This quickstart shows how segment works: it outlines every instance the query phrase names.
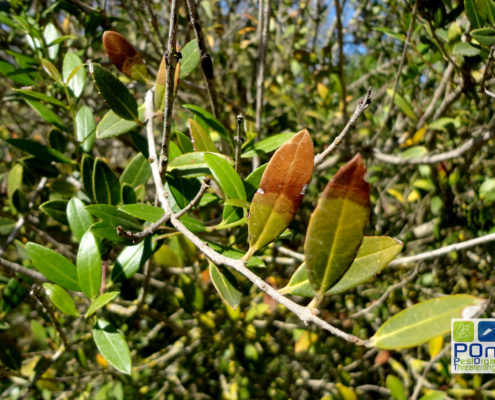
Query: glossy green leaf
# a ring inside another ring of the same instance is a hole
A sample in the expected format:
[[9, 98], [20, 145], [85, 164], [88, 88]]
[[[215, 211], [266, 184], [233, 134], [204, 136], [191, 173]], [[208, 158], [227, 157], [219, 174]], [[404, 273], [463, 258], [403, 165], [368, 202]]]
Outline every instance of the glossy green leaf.
[[128, 279], [134, 275], [146, 262], [151, 256], [156, 249], [157, 243], [152, 241], [152, 237], [148, 236], [145, 240], [141, 241], [138, 245], [127, 247], [120, 253], [113, 268], [111, 278], [112, 282], [118, 283]]
[[[168, 170], [173, 176], [180, 177], [186, 177], [188, 178], [199, 177], [211, 174], [210, 170], [204, 159], [204, 155], [209, 153], [200, 152], [198, 153], [188, 153], [178, 157], [169, 163]], [[231, 166], [235, 163], [228, 157], [223, 155], [211, 153], [216, 157], [220, 157], [227, 161]]]
[[[82, 93], [84, 88], [86, 76], [86, 71], [84, 67], [81, 59], [75, 53], [67, 52], [64, 57], [63, 68], [62, 67], [64, 81], [72, 92], [77, 99]], [[77, 72], [73, 72], [77, 69]]]
[[484, 24], [484, 22], [479, 12], [479, 9], [476, 0], [464, 0], [464, 4], [466, 13], [466, 15], [471, 25], [472, 30], [473, 29], [478, 29], [483, 28]]
[[[236, 249], [232, 247], [212, 242], [206, 241], [212, 249], [227, 257], [234, 259], [242, 259], [245, 254], [245, 252], [241, 250]], [[256, 257], [251, 257], [247, 262], [246, 266], [250, 268], [266, 268], [266, 266], [262, 260]]]
[[147, 138], [141, 134], [135, 131], [130, 131], [129, 134], [133, 142], [139, 151], [144, 155], [146, 159], [149, 159], [149, 148]]
[[247, 209], [250, 209], [251, 203], [247, 201], [239, 199], [228, 199], [225, 201], [225, 205], [231, 205], [229, 206], [239, 207]]
[[187, 136], [182, 133], [178, 131], [176, 131], [176, 135], [179, 145], [180, 149], [182, 150], [183, 154], [192, 153], [194, 152], [194, 147], [191, 141]]
[[[137, 127], [139, 125], [134, 121], [129, 121], [125, 119], [121, 118], [112, 111], [109, 111], [102, 119], [99, 123], [96, 129], [96, 133], [97, 137], [101, 139], [113, 137], [126, 133]], [[140, 122], [144, 121], [145, 106], [141, 105], [138, 109], [138, 116]]]
[[312, 141], [308, 131], [303, 129], [288, 142], [283, 145], [273, 156], [263, 174], [260, 186], [251, 203], [250, 216], [248, 220], [250, 249], [246, 255], [246, 260], [257, 251], [275, 240], [288, 226], [299, 208], [312, 175], [314, 154]]
[[42, 100], [55, 105], [62, 107], [67, 108], [67, 105], [61, 101], [49, 96], [42, 93], [31, 90], [15, 89], [16, 92], [20, 94], [23, 98], [28, 99], [35, 99]]
[[406, 392], [403, 384], [401, 380], [395, 376], [391, 375], [388, 375], [386, 379], [386, 385], [389, 390], [390, 390], [392, 398], [395, 400], [407, 400]]
[[225, 128], [212, 114], [200, 107], [190, 104], [186, 104], [182, 106], [191, 111], [198, 117], [207, 125], [214, 131], [215, 131], [225, 140], [230, 143], [232, 143], [231, 139], [229, 134]]
[[98, 320], [93, 329], [93, 336], [98, 349], [105, 359], [114, 367], [122, 373], [130, 374], [131, 372], [132, 363], [128, 346], [125, 339], [122, 334], [118, 332], [116, 328], [108, 322], [100, 319]]
[[75, 304], [73, 300], [69, 294], [61, 287], [55, 284], [48, 283], [44, 283], [43, 286], [47, 294], [50, 298], [54, 305], [61, 311], [66, 314], [78, 317], [80, 315], [75, 308]]
[[120, 294], [119, 292], [107, 292], [93, 300], [85, 315], [85, 318], [87, 318], [94, 314], [95, 312], [103, 307], [116, 297], [116, 296]]
[[463, 56], [469, 57], [473, 57], [479, 55], [481, 51], [481, 50], [473, 46], [469, 43], [465, 42], [460, 42], [462, 43], [458, 43], [454, 46], [453, 53], [453, 54]]
[[152, 222], [157, 222], [161, 219], [164, 214], [164, 210], [162, 208], [156, 207], [150, 205], [142, 204], [133, 204], [129, 205], [124, 205], [118, 209], [122, 211], [139, 219]]
[[84, 190], [92, 202], [95, 202], [95, 197], [93, 187], [94, 160], [90, 155], [84, 154], [81, 163], [81, 172], [83, 183]]
[[14, 207], [19, 213], [23, 214], [29, 211], [29, 201], [26, 196], [24, 192], [21, 188], [17, 188], [13, 193], [11, 199], [12, 203]]
[[194, 146], [194, 150], [197, 152], [211, 152], [215, 153], [219, 151], [214, 144], [208, 133], [202, 128], [200, 124], [193, 120], [189, 118], [188, 123], [190, 132], [191, 140]]
[[68, 201], [66, 200], [50, 200], [40, 205], [40, 209], [56, 221], [64, 225], [68, 225], [67, 211]]
[[212, 282], [223, 301], [229, 305], [235, 311], [240, 304], [242, 299], [242, 295], [239, 284], [233, 274], [229, 271], [227, 267], [222, 266], [221, 269], [212, 262], [210, 260], [209, 265], [210, 278]]
[[122, 201], [124, 205], [135, 204], [137, 203], [137, 199], [136, 192], [133, 188], [132, 186], [127, 183], [121, 184], [122, 188]]
[[456, 119], [446, 117], [442, 117], [428, 124], [428, 129], [440, 131], [445, 131], [451, 129], [457, 129], [461, 127], [460, 121]]
[[29, 73], [25, 72], [25, 70], [21, 68], [16, 68], [8, 62], [2, 61], [0, 59], [0, 73], [5, 77], [11, 79], [15, 83], [19, 85], [26, 86], [32, 86], [36, 85], [36, 81], [31, 77]]
[[17, 346], [8, 336], [4, 334], [0, 334], [0, 361], [7, 367], [15, 371], [19, 371], [22, 366], [22, 354]]
[[491, 46], [495, 44], [495, 30], [491, 28], [486, 28], [484, 29], [477, 29], [470, 32], [470, 35], [482, 45]]
[[134, 188], [140, 185], [147, 183], [150, 178], [152, 173], [150, 163], [148, 159], [141, 153], [138, 153], [131, 161], [120, 177], [121, 184], [127, 183]]
[[[1, 313], [7, 313], [11, 311], [20, 305], [29, 292], [29, 290], [21, 284], [17, 279], [11, 278], [8, 283], [3, 290], [1, 303], [0, 306]], [[23, 278], [22, 276], [19, 277]]]
[[43, 59], [42, 58], [41, 63], [43, 68], [49, 76], [57, 82], [62, 84], [62, 78], [60, 73], [56, 67], [49, 60]]
[[[412, 106], [407, 100], [397, 93], [395, 93], [394, 102], [394, 104], [402, 110], [407, 117], [414, 121], [417, 121], [417, 116]], [[387, 89], [387, 93], [391, 98], [393, 95], [393, 89]]]
[[[197, 179], [192, 179], [182, 178], [168, 177], [166, 186], [167, 186], [166, 190], [171, 194], [173, 198], [172, 199], [169, 195], [169, 199], [174, 209], [178, 211], [184, 208], [194, 199], [201, 187], [201, 182]], [[173, 204], [175, 201], [175, 205]]]
[[67, 208], [67, 216], [70, 228], [80, 243], [84, 235], [89, 229], [94, 222], [94, 220], [90, 213], [85, 209], [85, 205], [82, 201], [77, 198], [72, 198], [69, 202]]
[[436, 391], [432, 391], [427, 394], [421, 397], [419, 400], [442, 400], [446, 399], [447, 395], [447, 393], [446, 392]]
[[170, 141], [169, 144], [169, 159], [172, 160], [182, 155], [183, 154], [179, 147], [174, 142]]
[[67, 149], [67, 140], [63, 134], [62, 132], [57, 129], [53, 129], [49, 132], [48, 137], [48, 139], [51, 147], [61, 153], [64, 153]]
[[75, 161], [72, 160], [56, 150], [36, 142], [30, 140], [20, 139], [7, 139], [6, 142], [15, 147], [34, 156], [42, 159], [46, 161], [50, 161], [64, 163], [68, 163], [75, 164]]
[[184, 79], [187, 76], [196, 68], [200, 61], [200, 56], [198, 44], [196, 38], [187, 43], [181, 51], [182, 57], [180, 61], [181, 65], [180, 75], [180, 79]]
[[215, 180], [226, 197], [227, 198], [246, 200], [246, 194], [244, 186], [240, 177], [230, 164], [223, 158], [212, 154], [205, 154], [204, 159], [206, 163], [213, 175]]
[[81, 289], [78, 281], [77, 270], [75, 266], [70, 261], [60, 254], [46, 247], [30, 242], [26, 247], [28, 253], [34, 265], [46, 278], [68, 290], [81, 291]]
[[138, 106], [135, 98], [123, 83], [115, 76], [100, 65], [95, 63], [90, 64], [93, 70], [93, 78], [100, 94], [112, 111], [118, 116], [126, 120], [139, 122]]
[[124, 212], [119, 210], [116, 206], [110, 205], [91, 205], [86, 207], [86, 210], [96, 217], [102, 220], [110, 223], [116, 226], [120, 225], [129, 230], [138, 231], [142, 230], [142, 227], [136, 219], [132, 217], [128, 214]]
[[121, 199], [121, 190], [120, 183], [113, 171], [106, 162], [99, 158], [95, 160], [93, 175], [93, 190], [96, 202], [100, 204], [107, 204], [116, 205], [120, 203]]
[[206, 230], [204, 224], [197, 220], [187, 215], [183, 215], [179, 220], [185, 225], [187, 229], [189, 229], [192, 233], [196, 233], [205, 232]]
[[370, 210], [370, 186], [365, 180], [366, 169], [359, 154], [340, 169], [329, 182], [319, 199], [318, 204], [311, 217], [306, 235], [305, 248], [306, 265], [309, 281], [315, 292], [316, 298], [322, 300], [327, 290], [334, 286], [348, 270], [356, 256], [364, 236], [364, 230], [368, 221]]
[[415, 146], [406, 150], [400, 154], [400, 157], [406, 159], [411, 159], [420, 158], [424, 156], [427, 152], [427, 151], [426, 147], [422, 146]]
[[37, 175], [49, 178], [56, 178], [60, 173], [56, 166], [50, 162], [41, 159], [36, 157], [27, 157], [20, 160], [24, 166], [36, 175]]
[[417, 346], [427, 342], [436, 337], [444, 335], [451, 332], [451, 318], [461, 318], [463, 310], [467, 307], [481, 305], [485, 300], [469, 295], [459, 294], [457, 295], [450, 295], [424, 301], [421, 302], [400, 312], [387, 320], [383, 324], [373, 337], [368, 340], [367, 347], [377, 347], [390, 350], [402, 349]]
[[244, 158], [251, 158], [258, 154], [266, 154], [271, 152], [279, 148], [293, 138], [297, 134], [293, 133], [284, 133], [272, 136], [252, 145], [248, 145], [244, 150], [245, 150], [241, 157]]
[[254, 195], [258, 189], [264, 172], [268, 164], [264, 164], [259, 167], [249, 175], [247, 177], [244, 181], [244, 184], [246, 192], [246, 197], [247, 201], [251, 201]]
[[94, 116], [92, 112], [89, 107], [83, 105], [78, 111], [75, 118], [76, 130], [77, 141], [81, 144], [82, 149], [86, 152], [88, 152], [92, 149], [95, 139], [95, 132], [96, 126]]
[[115, 224], [113, 220], [108, 221], [101, 221], [94, 224], [90, 227], [90, 231], [102, 239], [106, 239], [112, 242], [119, 243], [128, 246], [133, 246], [133, 240], [118, 235], [117, 228], [121, 224]]
[[[395, 239], [388, 237], [364, 237], [358, 252], [351, 266], [340, 280], [331, 288], [326, 293], [326, 295], [332, 295], [344, 292], [366, 282], [378, 274], [399, 254], [403, 247], [403, 243]], [[283, 294], [290, 294], [307, 297], [314, 297], [314, 291], [308, 280], [305, 264], [303, 263], [293, 274], [288, 284], [285, 288], [278, 290]]]
[[59, 50], [60, 44], [53, 44], [60, 36], [57, 30], [54, 25], [50, 21], [45, 27], [43, 32], [43, 36], [45, 43], [48, 48], [47, 48], [49, 59], [54, 60], [57, 56]]
[[71, 197], [75, 195], [76, 191], [76, 189], [74, 185], [73, 185], [69, 182], [63, 179], [59, 179], [50, 183], [49, 188], [50, 186], [50, 189], [64, 197]]
[[84, 235], [81, 241], [77, 255], [77, 269], [79, 285], [81, 286], [83, 293], [91, 299], [95, 298], [100, 289], [102, 278], [102, 274], [101, 257], [95, 237], [89, 230]]
[[[24, 97], [25, 101], [47, 122], [53, 125], [59, 129], [65, 132], [71, 132], [67, 126], [60, 118], [56, 113], [49, 108], [43, 104], [31, 98]], [[16, 140], [21, 140], [20, 138]]]

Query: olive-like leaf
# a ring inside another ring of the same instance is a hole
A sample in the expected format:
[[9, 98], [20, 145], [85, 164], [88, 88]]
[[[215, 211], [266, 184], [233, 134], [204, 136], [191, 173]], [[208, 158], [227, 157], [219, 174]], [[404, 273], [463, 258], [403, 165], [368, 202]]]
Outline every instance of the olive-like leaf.
[[77, 141], [81, 144], [82, 149], [86, 152], [90, 152], [93, 146], [95, 138], [95, 131], [96, 127], [94, 115], [89, 107], [83, 105], [78, 111], [75, 118], [76, 130]]
[[312, 140], [307, 129], [298, 133], [288, 142], [275, 152], [264, 172], [259, 188], [252, 200], [251, 204], [249, 221], [250, 248], [244, 259], [248, 259], [258, 250], [275, 240], [287, 227], [299, 208], [312, 175], [314, 155]]
[[216, 289], [223, 301], [229, 305], [235, 311], [239, 305], [242, 299], [242, 295], [239, 284], [237, 280], [233, 274], [229, 271], [227, 267], [222, 267], [222, 270], [212, 262], [210, 260], [209, 265], [210, 278]]
[[127, 247], [120, 253], [113, 268], [111, 278], [112, 282], [121, 282], [132, 277], [147, 260], [151, 257], [157, 246], [157, 242], [153, 242], [151, 236], [149, 236], [142, 241], [138, 245]]
[[[16, 308], [22, 302], [29, 292], [29, 290], [25, 287], [15, 278], [11, 278], [8, 283], [3, 290], [1, 303], [0, 304], [0, 309], [2, 313], [7, 313]], [[20, 275], [18, 276], [26, 280], [26, 279]]]
[[119, 210], [123, 211], [137, 218], [147, 221], [153, 222], [157, 222], [161, 219], [164, 214], [164, 210], [160, 208], [149, 205], [143, 204], [131, 204], [129, 205], [125, 205], [119, 208]]
[[82, 238], [77, 255], [77, 270], [79, 283], [84, 294], [91, 299], [95, 298], [100, 289], [102, 278], [102, 274], [101, 257], [95, 237], [90, 231], [87, 231]]
[[263, 164], [245, 178], [244, 183], [246, 193], [246, 199], [250, 202], [258, 189], [264, 172], [268, 164]]
[[[81, 95], [84, 88], [86, 76], [86, 72], [81, 59], [75, 53], [67, 52], [64, 57], [63, 66], [62, 70], [63, 74], [64, 81], [72, 91], [73, 95], [77, 98]], [[71, 76], [76, 69], [77, 70], [71, 78]]]
[[204, 158], [205, 154], [211, 154], [215, 157], [220, 157], [227, 161], [230, 166], [234, 165], [234, 162], [229, 157], [214, 153], [198, 152], [200, 153], [190, 153], [181, 155], [169, 163], [168, 170], [173, 176], [191, 178], [204, 176], [212, 174]]
[[0, 334], [0, 361], [7, 367], [13, 370], [18, 371], [22, 368], [22, 355], [18, 347], [8, 336], [4, 334]]
[[180, 75], [180, 79], [184, 78], [188, 75], [196, 68], [200, 61], [200, 55], [198, 43], [196, 39], [194, 39], [187, 43], [181, 51], [182, 57], [180, 61], [180, 66], [181, 70]]
[[90, 200], [94, 202], [95, 198], [93, 186], [94, 160], [89, 154], [84, 154], [81, 163], [81, 173], [83, 181], [83, 186], [84, 190], [90, 199]]
[[155, 86], [155, 91], [154, 98], [155, 106], [158, 111], [163, 111], [165, 106], [166, 72], [166, 61], [164, 56], [162, 58], [159, 69], [157, 74]]
[[24, 166], [28, 169], [33, 173], [37, 175], [42, 176], [49, 178], [56, 178], [60, 173], [56, 166], [51, 162], [35, 157], [27, 157], [20, 160]]
[[477, 29], [470, 32], [470, 35], [482, 45], [491, 46], [495, 44], [495, 30], [491, 28], [485, 28], [483, 29]]
[[189, 128], [192, 141], [194, 148], [195, 152], [211, 152], [215, 153], [219, 151], [217, 149], [208, 133], [203, 129], [199, 123], [191, 119], [188, 119]]
[[22, 139], [7, 139], [6, 142], [13, 146], [34, 156], [42, 159], [46, 161], [75, 164], [75, 161], [56, 150], [36, 142], [30, 140]]
[[350, 267], [358, 251], [364, 236], [364, 230], [367, 224], [370, 211], [370, 186], [365, 180], [366, 169], [359, 154], [338, 170], [326, 186], [310, 219], [305, 242], [305, 260], [309, 281], [315, 292], [315, 296], [319, 299], [323, 298], [325, 292], [337, 283]]
[[385, 321], [373, 337], [368, 340], [366, 347], [378, 347], [384, 349], [391, 350], [402, 349], [417, 346], [427, 342], [436, 337], [447, 334], [451, 331], [451, 318], [461, 318], [463, 311], [466, 307], [481, 305], [485, 300], [469, 295], [459, 294], [457, 295], [450, 295], [424, 301], [417, 304], [402, 311]]
[[67, 148], [67, 140], [63, 134], [62, 132], [57, 129], [53, 129], [49, 132], [48, 137], [48, 139], [51, 147], [61, 153], [65, 152]]
[[57, 82], [60, 83], [62, 82], [62, 77], [60, 73], [56, 67], [49, 60], [43, 59], [42, 58], [41, 63], [43, 68], [47, 73], [53, 79]]
[[[395, 239], [388, 237], [364, 237], [358, 252], [351, 266], [340, 280], [331, 288], [326, 293], [326, 295], [332, 295], [344, 292], [366, 282], [380, 272], [399, 254], [403, 247], [403, 243]], [[314, 297], [314, 291], [309, 282], [306, 268], [304, 262], [293, 274], [288, 284], [285, 288], [278, 290], [283, 294], [290, 294], [307, 297]]]
[[194, 147], [191, 141], [187, 136], [182, 133], [178, 131], [176, 131], [176, 135], [179, 145], [180, 149], [181, 149], [183, 154], [192, 153], [194, 152]]
[[68, 200], [50, 200], [40, 205], [40, 209], [56, 221], [62, 224], [67, 225], [69, 224], [67, 216], [67, 212]]
[[120, 177], [121, 184], [128, 183], [133, 189], [140, 185], [147, 183], [150, 178], [152, 173], [150, 163], [148, 159], [141, 153], [138, 153], [131, 161]]
[[70, 228], [80, 243], [84, 235], [89, 229], [94, 222], [94, 220], [90, 213], [85, 209], [85, 205], [80, 199], [73, 197], [69, 202], [67, 208], [67, 216]]
[[103, 45], [110, 59], [117, 69], [128, 77], [137, 81], [146, 82], [148, 78], [147, 70], [141, 57], [134, 48], [123, 36], [116, 32], [112, 31], [106, 31], [103, 35], [102, 42], [103, 40]]
[[93, 300], [85, 315], [85, 318], [87, 318], [94, 314], [95, 312], [103, 307], [116, 297], [120, 293], [118, 292], [107, 292]]
[[42, 93], [31, 90], [18, 89], [14, 89], [16, 92], [20, 94], [23, 98], [28, 99], [35, 99], [42, 100], [55, 105], [62, 107], [67, 108], [67, 105], [59, 100], [56, 99], [50, 96], [46, 95]]
[[132, 363], [128, 346], [124, 337], [115, 327], [108, 322], [100, 319], [98, 320], [93, 329], [93, 337], [98, 349], [105, 359], [114, 367], [121, 372], [128, 374], [132, 373], [131, 372]]
[[34, 265], [46, 278], [68, 290], [81, 291], [81, 288], [78, 281], [77, 270], [75, 266], [70, 261], [60, 254], [46, 247], [30, 242], [26, 247], [28, 253]]
[[[96, 131], [97, 137], [101, 139], [113, 137], [126, 133], [136, 128], [139, 125], [134, 121], [130, 121], [121, 118], [112, 111], [110, 110], [101, 120], [97, 126]], [[144, 121], [145, 104], [138, 106], [138, 116], [140, 122]]]
[[484, 20], [480, 14], [480, 10], [476, 0], [464, 0], [464, 4], [466, 15], [471, 25], [471, 29], [479, 29], [484, 27]]
[[275, 135], [265, 139], [257, 143], [251, 145], [251, 143], [247, 145], [244, 152], [241, 157], [244, 158], [249, 158], [253, 157], [258, 154], [266, 154], [279, 148], [290, 140], [294, 137], [295, 133], [280, 133], [282, 134]]
[[121, 190], [120, 183], [113, 171], [106, 162], [99, 158], [95, 160], [93, 175], [93, 190], [96, 202], [100, 204], [107, 204], [116, 205], [120, 203], [121, 199]]
[[73, 300], [69, 294], [62, 288], [58, 285], [49, 283], [44, 283], [43, 286], [47, 294], [58, 309], [64, 313], [69, 315], [76, 316], [76, 317], [80, 315], [75, 308], [75, 304]]
[[124, 205], [136, 204], [137, 202], [137, 197], [136, 192], [132, 186], [127, 183], [121, 184], [122, 188], [122, 201]]
[[92, 68], [94, 81], [100, 94], [113, 112], [118, 116], [126, 120], [133, 121], [139, 123], [139, 119], [138, 106], [135, 98], [123, 83], [115, 76], [100, 65], [95, 63], [89, 64]]
[[191, 104], [187, 104], [182, 106], [191, 111], [202, 121], [214, 131], [215, 131], [225, 140], [230, 143], [232, 143], [231, 138], [224, 126], [210, 113], [202, 108]]
[[124, 212], [119, 210], [116, 206], [99, 204], [100, 205], [91, 205], [86, 207], [86, 210], [96, 217], [104, 221], [111, 223], [116, 226], [122, 225], [125, 229], [136, 230], [142, 230], [142, 227], [136, 219], [132, 217], [128, 214]]

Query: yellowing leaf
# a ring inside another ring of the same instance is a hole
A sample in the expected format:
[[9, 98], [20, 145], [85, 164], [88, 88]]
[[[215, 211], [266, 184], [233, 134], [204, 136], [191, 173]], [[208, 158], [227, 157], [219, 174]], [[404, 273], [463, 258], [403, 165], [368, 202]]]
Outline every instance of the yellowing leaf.
[[405, 141], [401, 146], [402, 147], [408, 147], [418, 143], [418, 142], [422, 141], [427, 130], [427, 127], [424, 127], [415, 132], [415, 133], [412, 137]]
[[[395, 93], [394, 102], [394, 104], [400, 108], [404, 113], [409, 118], [414, 121], [417, 121], [417, 117], [412, 106], [407, 100], [397, 93]], [[393, 95], [393, 90], [391, 89], [387, 89], [387, 93], [391, 98]]]
[[326, 86], [321, 83], [318, 83], [317, 85], [317, 89], [318, 93], [322, 99], [324, 102], [328, 96], [329, 90]]
[[414, 190], [416, 189], [412, 190], [410, 194], [408, 195], [407, 200], [408, 202], [412, 202], [417, 201], [421, 199], [420, 193], [416, 190]]
[[327, 185], [319, 200], [316, 208], [311, 217], [306, 236], [305, 247], [306, 267], [308, 274], [309, 281], [315, 292], [315, 296], [317, 303], [323, 298], [327, 290], [334, 286], [348, 270], [357, 254], [364, 236], [364, 230], [368, 221], [370, 209], [370, 190], [369, 185], [365, 180], [366, 169], [359, 154], [358, 154], [337, 172]]
[[335, 385], [343, 399], [346, 400], [357, 400], [357, 396], [353, 389], [345, 386], [340, 383], [338, 383]]
[[277, 238], [287, 227], [299, 208], [312, 175], [314, 160], [314, 154], [312, 141], [308, 131], [303, 129], [275, 152], [263, 174], [259, 188], [252, 200], [248, 224], [250, 239], [250, 249], [242, 259], [247, 260], [258, 250], [262, 248]]
[[402, 193], [401, 193], [397, 190], [392, 188], [388, 188], [390, 189], [387, 189], [387, 193], [388, 193], [402, 203], [404, 202], [404, 197], [403, 199]]
[[318, 341], [318, 337], [317, 333], [314, 332], [304, 331], [298, 339], [295, 345], [295, 354], [300, 353], [306, 351], [313, 352], [314, 354], [314, 346], [317, 342]]
[[443, 336], [439, 336], [429, 341], [428, 346], [430, 357], [433, 358], [440, 352], [443, 346], [444, 340]]

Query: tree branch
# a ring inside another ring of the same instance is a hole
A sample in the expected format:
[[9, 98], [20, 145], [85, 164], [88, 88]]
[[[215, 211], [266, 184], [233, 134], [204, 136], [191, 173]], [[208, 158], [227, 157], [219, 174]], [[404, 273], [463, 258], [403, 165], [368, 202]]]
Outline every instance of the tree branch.
[[344, 57], [344, 53], [343, 32], [343, 28], [341, 18], [342, 10], [340, 6], [340, 0], [335, 0], [336, 18], [337, 32], [338, 36], [339, 52], [339, 75], [342, 97], [343, 119], [345, 124], [348, 118], [347, 113], [347, 98], [345, 81], [344, 76], [344, 64], [345, 60]]

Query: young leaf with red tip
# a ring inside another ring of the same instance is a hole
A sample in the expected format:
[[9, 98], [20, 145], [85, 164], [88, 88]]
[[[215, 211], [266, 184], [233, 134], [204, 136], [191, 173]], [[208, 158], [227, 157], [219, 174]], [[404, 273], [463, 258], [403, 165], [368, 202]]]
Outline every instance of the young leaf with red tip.
[[134, 48], [123, 36], [116, 32], [110, 31], [106, 31], [103, 36], [103, 45], [110, 59], [117, 69], [128, 77], [137, 81], [144, 82], [148, 81], [148, 75], [146, 67], [141, 57]]
[[276, 151], [263, 174], [259, 188], [254, 197], [251, 204], [249, 223], [250, 248], [243, 259], [247, 260], [258, 250], [275, 240], [287, 227], [299, 208], [312, 175], [314, 154], [312, 140], [307, 130], [302, 130]]
[[370, 209], [370, 190], [369, 185], [365, 180], [366, 169], [359, 154], [358, 154], [338, 171], [326, 186], [311, 217], [306, 237], [305, 248], [306, 265], [309, 281], [315, 292], [315, 299], [314, 306], [318, 305], [328, 289], [335, 285], [350, 267], [358, 251], [364, 236], [364, 230], [368, 221]]

